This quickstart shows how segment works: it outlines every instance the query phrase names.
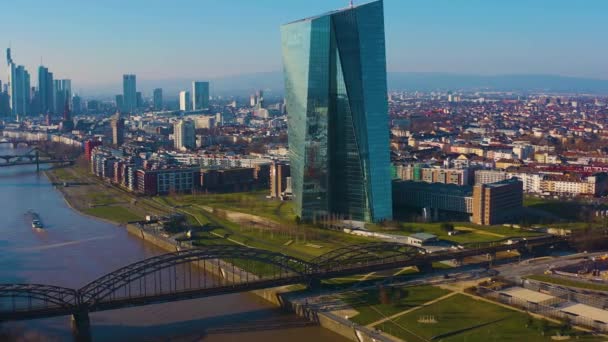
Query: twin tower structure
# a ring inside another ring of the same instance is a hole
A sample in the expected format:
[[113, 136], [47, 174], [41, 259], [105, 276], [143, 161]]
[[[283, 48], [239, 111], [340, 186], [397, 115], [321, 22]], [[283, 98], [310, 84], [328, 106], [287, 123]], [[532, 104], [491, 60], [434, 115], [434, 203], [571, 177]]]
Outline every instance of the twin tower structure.
[[288, 116], [289, 144], [292, 182], [296, 212], [304, 220], [336, 218], [375, 222], [392, 219], [392, 200], [387, 91], [387, 81], [383, 5], [382, 0], [362, 5], [350, 7], [318, 16], [300, 20], [282, 26], [282, 45]]

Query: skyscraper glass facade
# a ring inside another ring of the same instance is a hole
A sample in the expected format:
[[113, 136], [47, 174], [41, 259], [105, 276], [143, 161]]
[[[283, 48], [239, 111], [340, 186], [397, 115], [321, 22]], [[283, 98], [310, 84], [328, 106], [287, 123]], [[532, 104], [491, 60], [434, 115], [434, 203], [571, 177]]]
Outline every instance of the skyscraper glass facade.
[[209, 107], [209, 82], [205, 82], [195, 81], [192, 85], [192, 110], [198, 110], [205, 109]]
[[282, 27], [282, 42], [288, 114], [289, 144], [295, 207], [302, 219], [311, 220], [322, 217], [333, 216], [365, 221], [380, 221], [392, 218], [392, 206], [385, 45], [382, 0], [287, 24]]
[[136, 75], [123, 75], [123, 97], [124, 105], [122, 109], [125, 112], [133, 113], [137, 107]]

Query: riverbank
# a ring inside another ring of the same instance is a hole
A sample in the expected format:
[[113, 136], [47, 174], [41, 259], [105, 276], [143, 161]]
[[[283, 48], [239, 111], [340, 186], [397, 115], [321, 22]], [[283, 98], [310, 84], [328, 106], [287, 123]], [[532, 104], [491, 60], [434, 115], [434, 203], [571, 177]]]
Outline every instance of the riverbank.
[[[165, 214], [158, 207], [153, 208], [140, 201], [134, 201], [121, 191], [85, 175], [79, 174], [72, 168], [64, 168], [59, 177], [54, 170], [49, 170], [44, 173], [50, 181], [56, 185], [56, 190], [60, 192], [68, 206], [83, 215], [107, 222], [112, 224], [125, 226], [128, 233], [168, 252], [179, 250], [179, 246], [169, 239], [147, 232], [134, 225], [127, 224], [124, 220], [92, 214], [90, 209], [97, 207], [119, 208], [124, 205], [126, 210], [142, 217], [149, 214]], [[378, 341], [382, 340], [391, 341], [388, 337], [382, 336], [370, 329], [356, 325], [346, 319], [337, 316], [329, 312], [325, 312], [317, 307], [310, 307], [304, 303], [290, 299], [289, 294], [294, 287], [279, 287], [265, 290], [252, 291], [252, 293], [275, 306], [292, 312], [299, 316], [317, 324], [322, 327], [354, 341]], [[217, 269], [209, 266], [208, 271], [217, 276], [224, 277], [230, 272], [228, 267]], [[79, 185], [65, 187], [61, 185], [65, 181], [62, 177], [68, 177], [79, 180]], [[229, 273], [228, 278], [232, 279], [234, 275]]]

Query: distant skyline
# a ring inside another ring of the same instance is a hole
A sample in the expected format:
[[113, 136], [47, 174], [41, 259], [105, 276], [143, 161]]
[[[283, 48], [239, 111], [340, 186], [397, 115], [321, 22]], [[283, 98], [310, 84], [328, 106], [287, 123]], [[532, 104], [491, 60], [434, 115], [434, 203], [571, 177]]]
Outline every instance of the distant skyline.
[[[280, 42], [280, 26], [290, 21], [347, 6], [349, 0], [175, 0], [170, 2], [161, 0], [105, 0], [101, 2], [74, 0], [25, 0], [14, 2], [3, 9], [3, 49], [11, 44], [15, 61], [35, 75], [41, 60], [57, 77], [73, 79], [75, 93], [80, 89], [93, 89], [97, 86], [121, 88], [122, 74], [136, 74], [139, 80], [157, 80], [183, 78], [207, 80], [233, 75], [282, 70]], [[608, 30], [608, 1], [589, 0], [577, 5], [565, 0], [505, 1], [465, 0], [385, 0], [388, 71], [441, 72], [483, 75], [510, 74], [545, 74], [608, 79], [608, 46], [605, 42], [605, 35]], [[6, 82], [6, 71], [1, 68], [0, 81]], [[359, 5], [368, 1], [354, 1]]]

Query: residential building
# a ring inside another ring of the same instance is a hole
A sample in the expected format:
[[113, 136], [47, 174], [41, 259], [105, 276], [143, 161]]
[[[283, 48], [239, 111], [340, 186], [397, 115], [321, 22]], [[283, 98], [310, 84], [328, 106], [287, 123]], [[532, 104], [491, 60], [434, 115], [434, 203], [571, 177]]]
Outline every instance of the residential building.
[[498, 182], [503, 181], [507, 179], [507, 172], [503, 171], [493, 170], [475, 170], [475, 185], [482, 184], [489, 184]]
[[114, 117], [111, 122], [112, 134], [112, 141], [114, 146], [121, 146], [124, 142], [125, 127], [124, 120], [121, 116], [120, 113], [116, 113]]
[[360, 221], [381, 221], [392, 219], [391, 174], [390, 159], [384, 23], [382, 1], [377, 1], [286, 24], [282, 28], [282, 42], [287, 106], [291, 174], [296, 214], [306, 221], [330, 216], [347, 218]]
[[180, 120], [174, 124], [174, 146], [176, 150], [195, 149], [196, 145], [195, 127], [193, 122], [189, 120]]

